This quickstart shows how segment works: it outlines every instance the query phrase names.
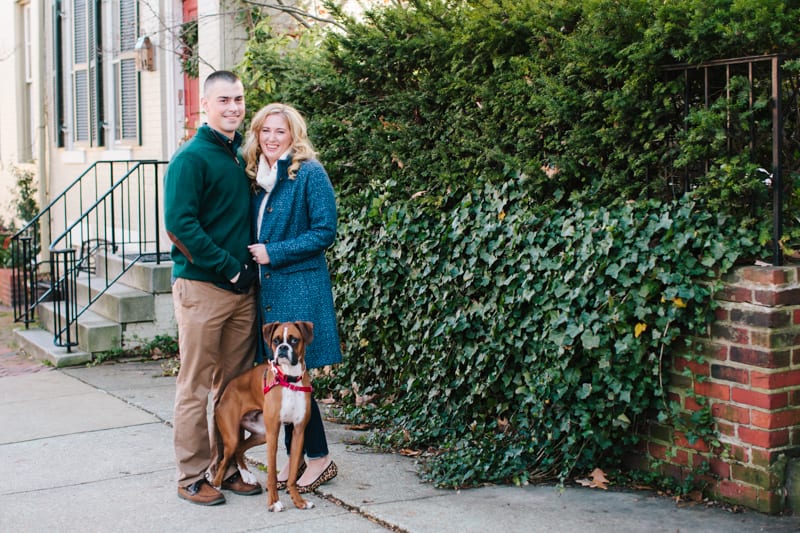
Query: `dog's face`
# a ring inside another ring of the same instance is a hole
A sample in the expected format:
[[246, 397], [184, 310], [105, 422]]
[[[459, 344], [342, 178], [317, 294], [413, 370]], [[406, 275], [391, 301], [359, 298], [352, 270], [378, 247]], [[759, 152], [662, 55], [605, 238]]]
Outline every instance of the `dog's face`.
[[263, 325], [263, 334], [265, 341], [269, 346], [277, 364], [292, 367], [300, 365], [304, 367], [305, 346], [313, 340], [313, 326], [312, 322], [299, 321], [295, 322], [279, 322]]

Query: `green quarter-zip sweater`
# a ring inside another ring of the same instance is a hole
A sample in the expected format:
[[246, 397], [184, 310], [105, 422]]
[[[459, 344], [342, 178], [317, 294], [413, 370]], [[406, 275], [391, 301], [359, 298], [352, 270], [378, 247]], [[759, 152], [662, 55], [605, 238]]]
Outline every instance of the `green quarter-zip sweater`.
[[174, 262], [173, 277], [212, 282], [227, 287], [250, 256], [247, 247], [251, 243], [250, 184], [244, 170], [245, 164], [238, 151], [242, 139], [238, 131], [232, 141], [205, 124], [199, 128], [194, 137], [178, 149], [169, 163], [164, 180], [164, 213], [166, 230], [173, 243], [171, 255]]

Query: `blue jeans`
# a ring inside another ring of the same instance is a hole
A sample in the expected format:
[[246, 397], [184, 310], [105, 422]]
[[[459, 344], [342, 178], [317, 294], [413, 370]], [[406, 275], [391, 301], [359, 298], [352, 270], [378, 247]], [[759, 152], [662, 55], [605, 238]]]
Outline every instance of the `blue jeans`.
[[[313, 396], [311, 399], [311, 415], [304, 432], [304, 453], [307, 458], [312, 459], [320, 458], [328, 455], [329, 451], [319, 408]], [[288, 424], [284, 426], [285, 442], [287, 453], [290, 453], [292, 436], [293, 424]]]

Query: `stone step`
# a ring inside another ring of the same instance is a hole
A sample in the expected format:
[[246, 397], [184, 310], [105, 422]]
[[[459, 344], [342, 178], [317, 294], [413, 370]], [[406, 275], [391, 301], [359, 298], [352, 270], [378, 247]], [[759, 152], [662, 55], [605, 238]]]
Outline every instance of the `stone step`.
[[[18, 332], [20, 345], [29, 346], [27, 350], [36, 358], [48, 361], [55, 366], [66, 366], [90, 362], [96, 353], [130, 348], [144, 344], [161, 335], [176, 336], [177, 332], [171, 292], [171, 278], [172, 262], [162, 254], [163, 263], [155, 264], [155, 254], [128, 266], [129, 270], [101, 294], [88, 310], [81, 314], [77, 326], [73, 326], [73, 340], [76, 332], [79, 344], [69, 351], [54, 345], [54, 322], [55, 304], [51, 302], [42, 303], [38, 308], [38, 317], [41, 328], [32, 328]], [[106, 285], [106, 273], [110, 280], [121, 274], [127, 259], [114, 254], [98, 253], [94, 258], [95, 273], [90, 275], [85, 273], [80, 275], [76, 284], [78, 309], [82, 308], [89, 300], [90, 295], [98, 295]]]
[[[119, 281], [105, 289], [106, 279], [102, 276], [85, 274], [81, 274], [76, 281], [77, 299], [79, 308], [83, 308], [88, 304], [90, 297], [97, 298], [90, 306], [90, 310], [110, 320], [120, 323], [127, 323], [151, 321], [155, 318], [154, 298], [153, 294], [129, 286]], [[102, 292], [99, 297], [97, 295]]]
[[[76, 325], [73, 325], [72, 336], [73, 340], [77, 331], [78, 348], [89, 353], [102, 352], [120, 349], [122, 345], [122, 325], [118, 322], [114, 321], [88, 310], [81, 315]], [[55, 330], [54, 324], [55, 306], [53, 302], [44, 302], [37, 307], [39, 314], [39, 322], [42, 327], [54, 334]], [[60, 314], [63, 321], [63, 307]]]
[[[171, 284], [172, 262], [167, 253], [160, 254], [161, 262], [156, 264], [156, 253], [145, 255], [130, 267], [122, 276], [119, 281], [130, 287], [138, 289], [151, 294], [171, 293]], [[124, 267], [129, 265], [130, 261], [123, 256], [99, 252], [95, 258], [96, 275], [103, 276], [107, 275], [111, 280], [122, 272]]]
[[46, 361], [55, 367], [61, 367], [81, 365], [91, 362], [93, 355], [74, 346], [69, 352], [66, 348], [55, 346], [53, 333], [41, 328], [30, 328], [28, 329], [15, 329], [14, 334], [15, 340], [22, 351], [40, 361]]

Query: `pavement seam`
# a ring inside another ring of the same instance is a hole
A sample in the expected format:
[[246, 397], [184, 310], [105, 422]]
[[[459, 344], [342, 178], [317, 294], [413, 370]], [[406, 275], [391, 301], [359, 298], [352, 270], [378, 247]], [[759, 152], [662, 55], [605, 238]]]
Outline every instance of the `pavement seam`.
[[361, 508], [348, 504], [330, 494], [318, 491], [314, 491], [318, 496], [335, 505], [358, 515], [374, 523], [391, 531], [399, 533], [409, 533], [408, 531], [400, 527], [378, 518], [370, 514], [365, 512]]
[[9, 492], [0, 493], [3, 496], [33, 494], [45, 491], [90, 485], [104, 482], [132, 477], [147, 475], [157, 474], [161, 472], [172, 470], [173, 467], [166, 467], [146, 472], [128, 473], [121, 474], [117, 476], [111, 476], [89, 481], [50, 486], [41, 488]]

